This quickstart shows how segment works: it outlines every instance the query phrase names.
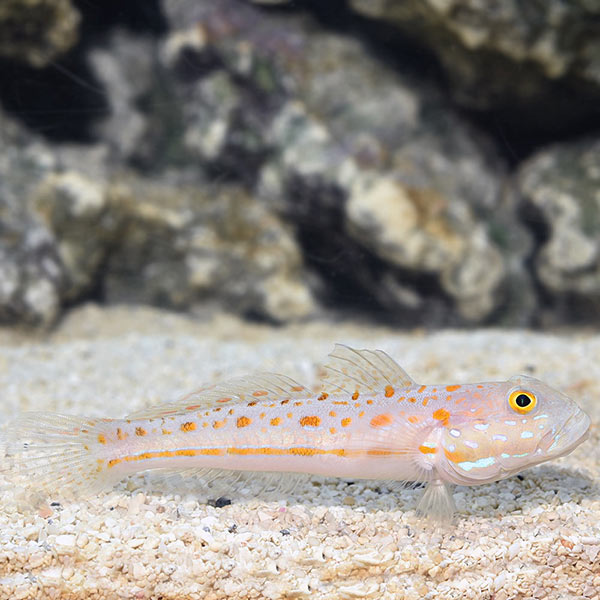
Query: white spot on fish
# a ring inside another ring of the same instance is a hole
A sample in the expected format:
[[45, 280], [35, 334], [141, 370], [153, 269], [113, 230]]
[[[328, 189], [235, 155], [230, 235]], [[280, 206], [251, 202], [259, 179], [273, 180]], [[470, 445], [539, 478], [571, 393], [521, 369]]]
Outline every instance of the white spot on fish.
[[469, 447], [474, 449], [479, 447], [478, 443], [470, 441], [471, 440], [465, 440], [465, 445]]
[[526, 452], [521, 454], [517, 454], [511, 455], [515, 458], [519, 458], [527, 456], [531, 453], [528, 452]]
[[438, 445], [434, 442], [430, 441], [424, 441], [422, 445], [429, 448], [436, 448], [437, 446]]
[[451, 436], [456, 437], [456, 438], [460, 436], [460, 431], [455, 429], [451, 429], [449, 433], [450, 433]]
[[522, 419], [522, 421], [520, 421], [524, 424], [527, 424], [528, 422], [528, 420], [526, 419]]
[[454, 444], [450, 444], [448, 445], [448, 449], [450, 452], [454, 452], [456, 450], [456, 446]]
[[542, 424], [541, 424], [537, 427], [541, 430], [543, 430], [545, 426]]
[[512, 420], [505, 420], [504, 423], [508, 425], [515, 425], [517, 424], [516, 421]]
[[495, 458], [490, 456], [491, 457], [487, 457], [481, 458], [476, 461], [472, 462], [470, 461], [466, 461], [458, 463], [459, 467], [466, 471], [469, 471], [474, 468], [484, 468], [493, 465], [495, 462]]
[[492, 440], [499, 441], [507, 441], [507, 436], [503, 434], [495, 434], [492, 436]]
[[509, 458], [510, 456], [510, 454], [506, 453], [502, 453], [501, 456], [503, 458]]
[[474, 425], [474, 428], [480, 431], [484, 431], [488, 429], [489, 427], [489, 423], [484, 423], [486, 424], [480, 423], [478, 423]]
[[540, 414], [542, 415], [538, 415], [532, 418], [534, 419], [532, 420], [536, 420], [544, 418], [548, 418], [548, 415], [546, 414]]
[[532, 438], [533, 437], [533, 433], [530, 431], [523, 431], [521, 434], [521, 438], [524, 439]]

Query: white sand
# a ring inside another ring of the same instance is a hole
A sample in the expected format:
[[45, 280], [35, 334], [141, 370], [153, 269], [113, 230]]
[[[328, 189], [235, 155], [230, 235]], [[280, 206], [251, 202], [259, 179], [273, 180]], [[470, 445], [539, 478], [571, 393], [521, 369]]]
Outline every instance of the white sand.
[[226, 316], [205, 324], [147, 309], [100, 309], [89, 307], [72, 314], [50, 338], [41, 340], [7, 331], [0, 332], [0, 421], [22, 410], [47, 409], [70, 413], [117, 417], [142, 406], [171, 399], [206, 382], [256, 370], [278, 370], [309, 383], [316, 363], [323, 359], [335, 341], [389, 351], [419, 382], [457, 382], [505, 378], [520, 372], [533, 375], [575, 397], [593, 418], [591, 438], [570, 456], [524, 472], [521, 477], [475, 488], [457, 488], [455, 498], [460, 512], [455, 527], [438, 531], [414, 514], [419, 491], [392, 491], [376, 482], [309, 481], [300, 484], [293, 493], [256, 493], [252, 485], [226, 493], [232, 504], [218, 508], [205, 503], [224, 491], [200, 489], [186, 494], [182, 485], [173, 488], [154, 477], [138, 476], [95, 498], [34, 510], [19, 506], [11, 490], [0, 491], [0, 599], [193, 598], [202, 599], [291, 598], [332, 599], [355, 598], [411, 599], [428, 598], [599, 598], [600, 580], [600, 335], [552, 335], [491, 331], [403, 334], [370, 326], [314, 325], [274, 329], [245, 325]]

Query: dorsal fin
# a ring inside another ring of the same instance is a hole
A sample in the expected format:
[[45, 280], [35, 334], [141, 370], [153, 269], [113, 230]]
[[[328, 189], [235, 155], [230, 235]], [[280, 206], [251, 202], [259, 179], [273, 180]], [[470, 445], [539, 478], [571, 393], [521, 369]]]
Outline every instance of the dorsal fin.
[[400, 389], [414, 385], [414, 381], [391, 357], [381, 350], [358, 350], [342, 344], [336, 344], [333, 351], [329, 355], [329, 360], [324, 364], [325, 373], [322, 378], [323, 389], [328, 389], [332, 391], [351, 393], [355, 391], [377, 393], [382, 391], [389, 385]]
[[312, 394], [307, 388], [288, 377], [282, 375], [270, 373], [261, 373], [255, 375], [239, 377], [226, 382], [203, 388], [189, 394], [176, 401], [144, 408], [128, 415], [128, 419], [143, 419], [170, 416], [188, 411], [205, 409], [228, 405], [237, 401], [280, 401], [286, 399], [305, 399]]

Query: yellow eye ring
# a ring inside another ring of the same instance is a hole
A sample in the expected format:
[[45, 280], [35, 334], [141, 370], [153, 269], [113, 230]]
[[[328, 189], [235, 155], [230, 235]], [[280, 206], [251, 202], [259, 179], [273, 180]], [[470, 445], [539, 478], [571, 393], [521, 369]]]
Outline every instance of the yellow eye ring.
[[533, 393], [522, 390], [514, 390], [509, 397], [509, 403], [512, 409], [521, 414], [529, 413], [537, 405], [537, 398]]

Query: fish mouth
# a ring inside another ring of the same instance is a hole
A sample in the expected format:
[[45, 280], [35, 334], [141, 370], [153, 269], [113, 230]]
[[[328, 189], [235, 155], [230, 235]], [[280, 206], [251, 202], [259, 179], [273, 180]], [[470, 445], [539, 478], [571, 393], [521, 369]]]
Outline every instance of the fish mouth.
[[562, 425], [558, 431], [554, 433], [550, 431], [543, 437], [539, 447], [556, 459], [569, 453], [588, 438], [591, 421], [589, 417], [583, 410], [578, 410], [569, 417]]

